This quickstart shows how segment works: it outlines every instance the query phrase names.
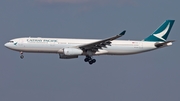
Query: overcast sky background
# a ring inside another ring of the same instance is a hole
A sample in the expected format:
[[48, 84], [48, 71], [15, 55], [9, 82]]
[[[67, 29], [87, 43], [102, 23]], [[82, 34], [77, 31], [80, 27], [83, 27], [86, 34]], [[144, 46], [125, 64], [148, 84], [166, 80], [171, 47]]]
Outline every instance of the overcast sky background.
[[[180, 51], [179, 41], [180, 37], [180, 12], [179, 0], [97, 0], [0, 0], [0, 51], [0, 101], [180, 101]], [[12, 51], [4, 47], [4, 44], [11, 39], [21, 37], [53, 37], [76, 38], [106, 38], [118, 34], [123, 30], [127, 30], [126, 35], [120, 38], [121, 39], [141, 40], [149, 35], [162, 23], [167, 19], [172, 19], [176, 20], [168, 39], [177, 41], [173, 43], [173, 46], [145, 53], [126, 56], [103, 56], [95, 57], [97, 60], [96, 64], [90, 65], [83, 61], [84, 57], [79, 57], [78, 59], [66, 60], [59, 59], [57, 54], [42, 54], [24, 53], [25, 57], [22, 61], [19, 57], [20, 55], [18, 52]]]

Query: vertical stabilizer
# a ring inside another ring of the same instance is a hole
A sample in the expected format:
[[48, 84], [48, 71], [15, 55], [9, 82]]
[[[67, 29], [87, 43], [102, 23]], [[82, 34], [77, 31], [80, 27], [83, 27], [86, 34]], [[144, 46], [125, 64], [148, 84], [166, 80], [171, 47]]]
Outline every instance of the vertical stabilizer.
[[143, 40], [145, 41], [166, 41], [167, 38], [170, 32], [175, 20], [167, 20], [157, 29], [148, 37]]

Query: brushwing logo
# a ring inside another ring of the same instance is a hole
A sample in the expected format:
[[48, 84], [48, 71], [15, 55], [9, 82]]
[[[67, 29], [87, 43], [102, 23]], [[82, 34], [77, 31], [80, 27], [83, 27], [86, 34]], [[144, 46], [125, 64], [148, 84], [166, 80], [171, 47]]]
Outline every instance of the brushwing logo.
[[162, 40], [166, 41], [163, 37], [167, 32], [169, 30], [170, 24], [170, 22], [167, 27], [161, 32], [157, 34], [153, 34], [154, 36]]

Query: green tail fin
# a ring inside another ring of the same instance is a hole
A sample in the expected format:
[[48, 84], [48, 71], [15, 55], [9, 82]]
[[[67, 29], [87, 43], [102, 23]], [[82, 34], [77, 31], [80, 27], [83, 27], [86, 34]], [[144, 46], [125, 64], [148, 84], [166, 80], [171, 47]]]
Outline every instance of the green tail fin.
[[152, 33], [154, 34], [152, 34], [148, 37], [143, 40], [146, 41], [166, 41], [167, 38], [170, 32], [175, 20], [166, 20], [159, 28], [155, 30], [156, 31]]

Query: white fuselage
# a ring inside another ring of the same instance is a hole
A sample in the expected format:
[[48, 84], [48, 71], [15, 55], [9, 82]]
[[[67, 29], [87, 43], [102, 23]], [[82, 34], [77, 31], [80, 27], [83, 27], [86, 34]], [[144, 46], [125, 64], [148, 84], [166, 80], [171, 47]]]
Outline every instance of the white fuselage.
[[120, 34], [104, 39], [80, 39], [60, 38], [43, 38], [39, 37], [35, 38], [31, 37], [25, 38], [19, 38], [13, 39], [6, 43], [5, 46], [6, 47], [13, 50], [18, 51], [19, 51], [21, 55], [20, 58], [23, 59], [24, 57], [23, 52], [45, 53], [55, 53], [59, 54], [59, 58], [63, 59], [67, 59], [78, 58], [78, 56], [82, 55], [86, 56], [85, 57], [84, 61], [89, 63], [90, 65], [96, 62], [96, 59], [93, 59], [92, 56], [97, 55], [124, 55], [135, 54], [149, 51], [168, 46], [172, 45], [172, 42], [175, 42], [173, 41], [167, 41], [167, 38], [175, 20], [166, 20], [162, 25], [149, 36], [143, 40], [142, 41], [122, 40], [115, 40], [125, 35], [126, 31], [126, 30], [122, 31]]
[[[19, 38], [13, 39], [9, 42], [5, 44], [5, 46], [13, 50], [17, 51], [28, 52], [47, 53], [54, 53], [63, 54], [63, 49], [65, 48], [72, 47], [76, 47], [81, 45], [90, 43], [98, 41], [98, 39], [76, 39], [58, 38], [34, 38], [28, 37], [30, 38]], [[134, 54], [149, 51], [156, 49], [158, 48], [154, 46], [155, 42], [140, 41], [122, 40], [115, 40], [113, 41], [112, 41], [111, 45], [105, 47], [101, 49], [100, 49], [95, 53], [92, 55], [123, 55]], [[83, 55], [85, 54], [80, 54]]]

